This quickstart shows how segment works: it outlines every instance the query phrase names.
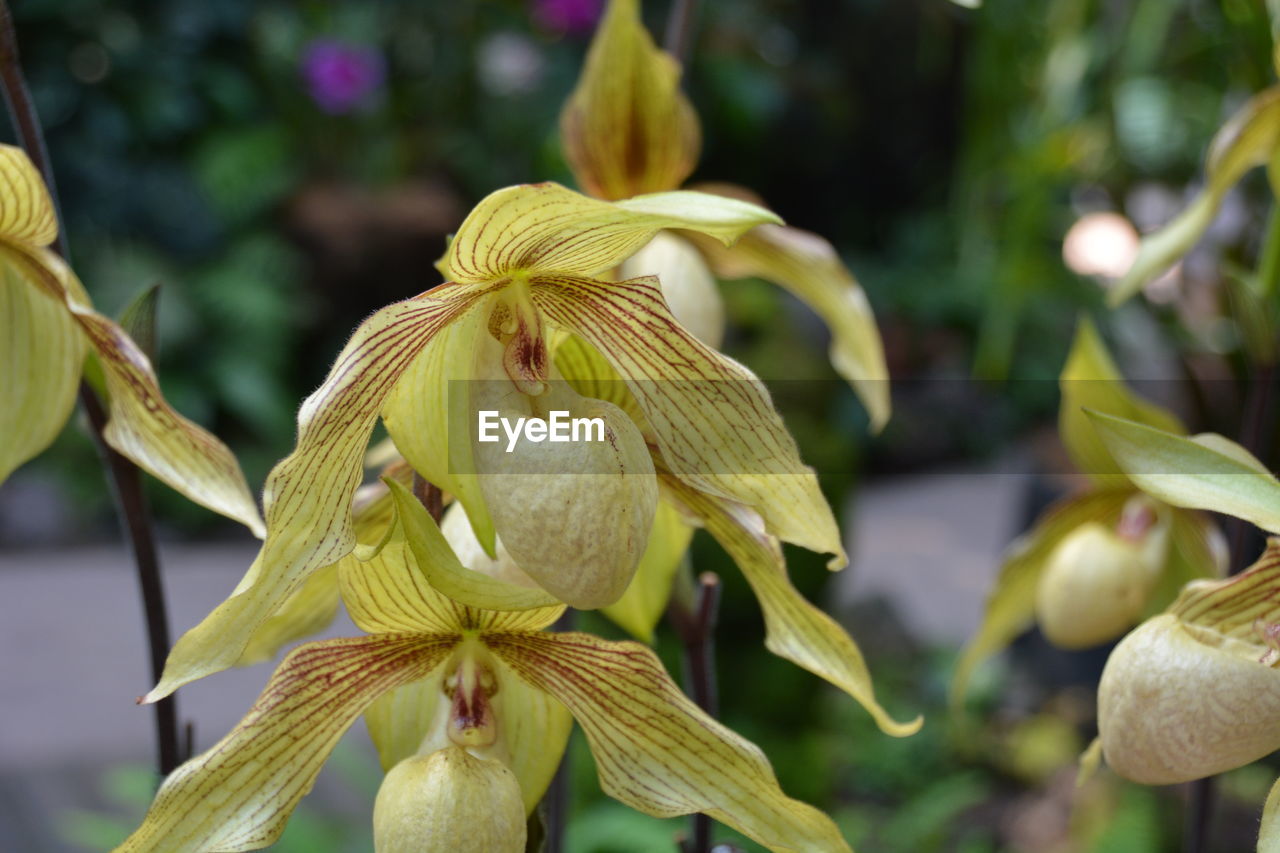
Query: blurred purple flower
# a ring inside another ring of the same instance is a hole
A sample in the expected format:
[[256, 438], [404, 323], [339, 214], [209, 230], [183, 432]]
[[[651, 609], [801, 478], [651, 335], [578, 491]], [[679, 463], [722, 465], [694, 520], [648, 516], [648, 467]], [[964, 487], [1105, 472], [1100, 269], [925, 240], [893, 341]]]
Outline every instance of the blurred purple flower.
[[534, 0], [534, 17], [545, 28], [556, 31], [573, 34], [582, 34], [590, 32], [594, 27], [601, 13], [602, 0]]
[[313, 100], [324, 111], [333, 114], [348, 113], [368, 102], [373, 94], [382, 86], [385, 76], [385, 63], [380, 53], [375, 48], [329, 39], [317, 39], [307, 46], [302, 57], [301, 72]]

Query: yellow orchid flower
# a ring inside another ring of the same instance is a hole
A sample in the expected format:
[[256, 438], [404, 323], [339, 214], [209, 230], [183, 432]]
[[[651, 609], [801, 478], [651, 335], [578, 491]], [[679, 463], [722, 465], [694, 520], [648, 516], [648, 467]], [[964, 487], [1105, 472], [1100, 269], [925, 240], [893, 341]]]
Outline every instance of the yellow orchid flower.
[[526, 814], [539, 802], [563, 753], [573, 719], [583, 728], [606, 793], [647, 814], [666, 818], [701, 810], [774, 851], [849, 851], [836, 826], [816, 809], [785, 796], [760, 750], [705, 714], [680, 692], [651, 650], [633, 642], [609, 642], [581, 633], [546, 633], [563, 605], [508, 613], [473, 609], [446, 598], [429, 583], [433, 521], [402, 484], [389, 482], [397, 519], [339, 564], [342, 594], [354, 621], [369, 636], [316, 642], [299, 647], [282, 663], [247, 716], [219, 744], [177, 769], [163, 784], [140, 827], [118, 849], [118, 853], [186, 853], [263, 848], [274, 841], [341, 735], [363, 711], [387, 772], [373, 815], [376, 850], [383, 853], [523, 851]]
[[58, 224], [49, 193], [33, 164], [22, 149], [0, 144], [0, 305], [0, 348], [7, 376], [0, 397], [0, 481], [46, 448], [62, 429], [73, 407], [85, 357], [92, 353], [101, 365], [109, 400], [109, 419], [102, 437], [120, 454], [193, 501], [248, 526], [257, 536], [263, 536], [263, 523], [236, 459], [220, 441], [172, 409], [162, 395], [149, 359], [119, 325], [94, 310], [85, 289], [72, 270], [48, 247], [56, 240]]
[[[701, 141], [697, 116], [681, 89], [679, 62], [656, 46], [640, 19], [639, 0], [611, 0], [587, 56], [583, 74], [561, 113], [561, 137], [567, 160], [580, 186], [592, 195], [609, 200], [677, 188], [687, 179], [697, 162]], [[723, 329], [722, 308], [707, 269], [726, 279], [761, 277], [786, 288], [820, 316], [832, 331], [831, 362], [839, 374], [852, 384], [869, 413], [873, 429], [880, 430], [890, 417], [889, 379], [880, 337], [866, 296], [826, 239], [802, 230], [775, 224], [752, 229], [733, 248], [724, 248], [690, 234], [665, 234], [624, 266], [623, 275], [657, 274], [675, 316], [710, 346], [718, 347]], [[757, 199], [741, 187], [707, 186], [705, 191]]]
[[1060, 380], [1061, 402], [1058, 431], [1077, 470], [1087, 478], [1088, 487], [1053, 504], [1030, 529], [1009, 547], [978, 631], [963, 650], [951, 687], [953, 704], [962, 700], [973, 671], [981, 661], [1004, 648], [1034, 621], [1050, 641], [1063, 648], [1082, 648], [1113, 640], [1170, 601], [1187, 581], [1224, 574], [1227, 550], [1218, 530], [1199, 508], [1147, 489], [1101, 421], [1119, 418], [1155, 431], [1186, 432], [1175, 415], [1130, 393], [1092, 323], [1082, 319]]
[[[615, 267], [662, 229], [684, 228], [730, 242], [747, 229], [777, 217], [748, 203], [694, 192], [659, 193], [614, 203], [594, 200], [553, 184], [515, 186], [489, 195], [464, 221], [441, 264], [452, 281], [374, 314], [359, 326], [320, 388], [300, 408], [298, 448], [272, 471], [266, 486], [267, 537], [259, 556], [231, 597], [177, 643], [150, 701], [239, 660], [254, 632], [312, 573], [343, 558], [355, 547], [351, 509], [369, 436], [380, 413], [396, 446], [414, 470], [461, 501], [486, 552], [493, 554], [496, 533], [524, 572], [562, 602], [589, 609], [621, 597], [642, 556], [656, 509], [657, 485], [647, 445], [650, 439], [675, 477], [696, 488], [730, 497], [759, 512], [772, 536], [833, 555], [833, 566], [846, 562], [833, 516], [764, 389], [748, 371], [694, 339], [671, 315], [652, 277], [610, 283], [592, 277]], [[595, 416], [607, 425], [610, 440], [590, 445], [519, 443], [508, 452], [477, 440], [475, 413], [486, 408], [519, 415], [541, 414], [549, 406]], [[647, 432], [609, 401], [585, 396], [558, 379], [546, 342], [551, 334], [574, 336], [601, 356], [629, 390]], [[506, 589], [481, 584], [465, 602], [495, 610], [555, 601], [540, 590], [512, 597]], [[457, 577], [443, 591], [456, 598], [477, 584]]]

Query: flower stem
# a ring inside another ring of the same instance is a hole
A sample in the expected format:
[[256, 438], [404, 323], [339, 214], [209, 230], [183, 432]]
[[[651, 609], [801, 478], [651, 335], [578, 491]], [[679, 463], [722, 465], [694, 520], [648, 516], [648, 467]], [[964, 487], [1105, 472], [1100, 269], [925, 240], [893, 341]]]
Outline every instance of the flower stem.
[[697, 0], [674, 0], [668, 19], [664, 41], [664, 49], [683, 65], [687, 59], [690, 47], [694, 20], [697, 8]]
[[[718, 715], [718, 696], [714, 656], [714, 635], [721, 590], [719, 578], [715, 573], [705, 572], [698, 577], [695, 591], [681, 595], [677, 588], [668, 609], [668, 617], [681, 642], [683, 650], [684, 683], [693, 701], [711, 717]], [[683, 853], [709, 853], [712, 846], [712, 821], [706, 814], [698, 813], [692, 816], [691, 836], [682, 843]]]
[[[132, 551], [143, 605], [153, 680], [159, 682], [170, 646], [167, 611], [158, 553], [156, 548], [151, 517], [138, 468], [108, 445], [104, 437], [107, 415], [100, 400], [90, 386], [81, 381], [79, 397], [91, 427], [91, 433], [110, 476], [116, 507]], [[54, 177], [49, 161], [42, 128], [20, 65], [17, 41], [10, 8], [5, 0], [0, 0], [0, 86], [20, 143], [43, 178], [57, 213], [60, 225], [52, 249], [65, 259], [68, 252]], [[171, 695], [154, 703], [157, 747], [157, 766], [160, 774], [165, 777], [185, 759], [179, 744], [175, 696]]]

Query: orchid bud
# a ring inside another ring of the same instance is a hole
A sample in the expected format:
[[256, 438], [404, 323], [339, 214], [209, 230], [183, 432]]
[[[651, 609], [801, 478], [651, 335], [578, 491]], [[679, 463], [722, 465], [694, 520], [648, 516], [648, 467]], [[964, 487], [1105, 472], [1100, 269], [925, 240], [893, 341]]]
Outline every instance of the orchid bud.
[[1051, 556], [1037, 588], [1036, 609], [1039, 626], [1051, 643], [1064, 648], [1083, 648], [1107, 641], [1121, 633], [1139, 619], [1152, 584], [1153, 574], [1139, 547], [1123, 539], [1096, 521], [1082, 525], [1063, 539]]
[[519, 784], [513, 772], [500, 762], [475, 757], [460, 747], [451, 747], [425, 755], [417, 755], [399, 762], [386, 774], [377, 796], [373, 815], [375, 853], [523, 853], [526, 845], [526, 819]]
[[1149, 620], [1127, 636], [1110, 654], [1099, 686], [1098, 722], [1106, 763], [1120, 775], [1144, 784], [1173, 784], [1213, 775], [1252, 762], [1280, 748], [1280, 673], [1270, 665], [1276, 656], [1266, 643], [1250, 643], [1198, 625], [1185, 623], [1167, 612]]

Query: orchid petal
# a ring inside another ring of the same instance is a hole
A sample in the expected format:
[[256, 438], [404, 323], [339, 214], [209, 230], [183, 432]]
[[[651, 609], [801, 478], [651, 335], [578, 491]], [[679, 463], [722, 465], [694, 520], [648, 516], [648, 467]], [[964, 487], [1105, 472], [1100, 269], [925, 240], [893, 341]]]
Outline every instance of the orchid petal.
[[312, 643], [295, 650], [281, 664], [251, 710], [232, 731], [210, 750], [177, 768], [163, 784], [140, 827], [118, 848], [116, 853], [200, 853], [204, 851], [246, 851], [266, 847], [280, 836], [292, 810], [313, 784], [318, 771], [341, 736], [370, 702], [386, 691], [429, 675], [446, 657], [457, 640], [387, 635]]
[[749, 232], [731, 248], [724, 248], [705, 240], [697, 240], [716, 274], [727, 279], [761, 277], [785, 288], [814, 311], [831, 330], [830, 359], [836, 371], [851, 384], [869, 413], [872, 429], [878, 432], [889, 420], [891, 409], [889, 375], [880, 334], [870, 305], [863, 290], [830, 243], [818, 235], [793, 227], [763, 225]]
[[24, 150], [14, 146], [0, 145], [0, 240], [35, 247], [49, 246], [57, 238], [58, 228], [55, 209], [43, 179]]
[[1266, 799], [1261, 820], [1260, 830], [1257, 848], [1257, 853], [1280, 853], [1280, 778], [1271, 788]]
[[[47, 448], [63, 428], [74, 406], [86, 349], [84, 339], [63, 303], [23, 277], [18, 269], [0, 257], [0, 362], [5, 365], [5, 380], [0, 396], [0, 435], [5, 436], [0, 446], [0, 482], [4, 481], [12, 471]], [[0, 208], [0, 219], [14, 215], [9, 206]], [[0, 181], [6, 173], [0, 168]]]
[[1103, 443], [1132, 482], [1151, 496], [1174, 506], [1215, 511], [1243, 519], [1273, 533], [1280, 532], [1280, 483], [1265, 466], [1240, 446], [1220, 436], [1209, 434], [1185, 437], [1134, 422], [1096, 412], [1088, 412]]
[[775, 214], [749, 203], [696, 192], [680, 191], [641, 196], [615, 203], [592, 199], [554, 183], [517, 185], [493, 192], [478, 204], [460, 227], [446, 254], [446, 269], [460, 282], [489, 282], [520, 274], [564, 273], [589, 275], [612, 269], [650, 241], [659, 230], [679, 228], [705, 233], [728, 244], [756, 225], [780, 221]]
[[338, 571], [340, 562], [317, 570], [286, 598], [279, 609], [257, 627], [237, 662], [237, 666], [246, 666], [272, 659], [284, 646], [319, 632], [331, 624], [337, 614], [340, 602]]
[[194, 502], [248, 526], [259, 537], [264, 533], [257, 507], [235, 457], [217, 438], [176, 412], [163, 397], [149, 359], [117, 323], [93, 310], [81, 282], [60, 258], [46, 249], [0, 247], [3, 260], [13, 265], [23, 277], [61, 300], [97, 355], [109, 394], [109, 419], [102, 436], [117, 452]]
[[[664, 299], [676, 320], [699, 340], [713, 349], [719, 349], [723, 341], [726, 318], [724, 304], [715, 279], [701, 253], [687, 240], [670, 232], [660, 232], [646, 245], [625, 261], [620, 267], [619, 279], [631, 279], [647, 275], [659, 278]], [[772, 226], [760, 226], [747, 233], [734, 248], [740, 248], [763, 228]], [[708, 240], [706, 244], [720, 248], [716, 241]]]
[[560, 126], [564, 153], [580, 185], [592, 195], [612, 199], [674, 188], [684, 182], [696, 164], [701, 143], [697, 115], [679, 87], [681, 68], [674, 58], [656, 46], [640, 20], [639, 0], [611, 0], [589, 51], [578, 84], [561, 113]]
[[1206, 162], [1206, 185], [1201, 194], [1174, 220], [1143, 239], [1136, 259], [1127, 274], [1112, 287], [1108, 301], [1113, 306], [1122, 303], [1189, 251], [1211, 225], [1228, 191], [1252, 168], [1271, 163], [1280, 145], [1280, 86], [1274, 86], [1251, 98], [1218, 132], [1211, 143]]
[[469, 399], [474, 372], [478, 336], [485, 335], [489, 299], [458, 318], [429, 342], [391, 392], [383, 409], [382, 418], [395, 446], [414, 469], [429, 482], [457, 498], [465, 507], [479, 539], [488, 553], [493, 554], [494, 529], [475, 477], [468, 426], [458, 420], [472, 410]]
[[[399, 525], [403, 526], [404, 538], [421, 576], [414, 585], [428, 586], [436, 597], [444, 596], [475, 611], [522, 611], [528, 616], [512, 617], [519, 620], [530, 619], [536, 626], [532, 630], [550, 625], [564, 608], [554, 596], [539, 588], [519, 585], [472, 569], [462, 564], [439, 528], [418, 500], [402, 486], [394, 483], [392, 490]], [[496, 612], [485, 618], [503, 618]]]
[[654, 629], [666, 611], [675, 575], [689, 546], [694, 530], [675, 506], [666, 500], [660, 500], [646, 547], [631, 583], [618, 601], [602, 609], [602, 613], [641, 642], [649, 643], [653, 641]]
[[1146, 784], [1171, 784], [1217, 774], [1251, 762], [1280, 748], [1280, 656], [1276, 637], [1280, 619], [1280, 540], [1271, 539], [1263, 556], [1243, 574], [1222, 580], [1191, 582], [1171, 608], [1132, 631], [1111, 653], [1101, 679], [1098, 694], [1098, 724], [1107, 764], [1122, 776]]
[[1096, 521], [1112, 528], [1119, 520], [1125, 504], [1134, 494], [1131, 490], [1090, 492], [1065, 498], [1057, 502], [1041, 515], [1031, 530], [1013, 542], [1007, 549], [995, 584], [988, 597], [981, 626], [965, 647], [957, 664], [950, 690], [952, 705], [959, 705], [964, 699], [972, 673], [981, 662], [1000, 651], [1031, 625], [1034, 620], [1037, 590], [1048, 561], [1064, 538], [1083, 524]]
[[676, 687], [652, 651], [634, 642], [610, 642], [583, 634], [532, 634], [484, 635], [483, 642], [523, 679], [560, 700], [581, 724], [594, 756], [602, 788], [609, 795], [642, 812], [657, 817], [669, 817], [701, 811], [739, 831], [773, 851], [849, 851], [831, 819], [810, 806], [787, 797], [779, 787], [769, 762], [758, 748], [701, 711]]
[[525, 434], [514, 444], [477, 442], [474, 447], [482, 491], [500, 539], [517, 565], [557, 599], [584, 610], [612, 604], [622, 596], [634, 575], [652, 526], [658, 498], [653, 463], [644, 437], [622, 410], [604, 401], [580, 397], [565, 381], [554, 381], [546, 394], [533, 400], [517, 392], [510, 382], [483, 383], [488, 394], [478, 394], [476, 405], [513, 422], [541, 411], [568, 412], [570, 418], [599, 419], [600, 441], [535, 442]]
[[238, 659], [254, 630], [315, 570], [338, 561], [354, 549], [356, 541], [352, 520], [352, 500], [362, 477], [362, 459], [372, 428], [392, 386], [434, 334], [482, 296], [485, 289], [446, 285], [418, 297], [383, 308], [362, 323], [340, 355], [322, 386], [304, 402], [299, 414], [299, 436], [296, 450], [272, 470], [265, 489], [268, 536], [256, 560], [229, 598], [180, 639], [170, 655], [161, 682], [146, 697], [148, 701], [158, 700], [183, 684], [226, 668]]
[[788, 577], [784, 558], [778, 540], [766, 533], [761, 519], [756, 512], [739, 504], [701, 493], [668, 481], [682, 502], [703, 521], [707, 529], [725, 549], [743, 572], [763, 610], [766, 628], [766, 646], [770, 651], [823, 678], [847, 693], [869, 712], [883, 732], [898, 738], [917, 733], [923, 722], [921, 717], [906, 723], [896, 722], [876, 700], [871, 676], [857, 644], [835, 620], [806, 600], [795, 588]]
[[629, 387], [654, 431], [664, 460], [678, 478], [701, 491], [726, 496], [752, 507], [763, 516], [772, 535], [812, 550], [834, 554], [829, 566], [839, 569], [847, 563], [836, 522], [811, 470], [800, 461], [798, 450], [763, 386], [746, 368], [706, 347], [675, 322], [662, 298], [657, 280], [648, 277], [614, 284], [572, 277], [539, 277], [533, 289], [533, 299], [554, 322], [583, 338], [607, 359]]
[[1185, 433], [1185, 429], [1173, 414], [1133, 394], [1125, 387], [1123, 379], [1092, 322], [1083, 316], [1078, 323], [1074, 341], [1059, 381], [1061, 400], [1059, 416], [1059, 433], [1077, 470], [1099, 486], [1124, 489], [1128, 483], [1121, 470], [1104, 446], [1083, 409], [1091, 409], [1178, 434]]

